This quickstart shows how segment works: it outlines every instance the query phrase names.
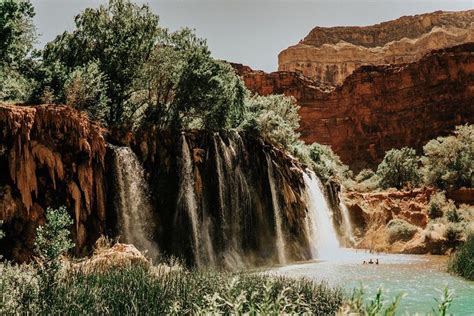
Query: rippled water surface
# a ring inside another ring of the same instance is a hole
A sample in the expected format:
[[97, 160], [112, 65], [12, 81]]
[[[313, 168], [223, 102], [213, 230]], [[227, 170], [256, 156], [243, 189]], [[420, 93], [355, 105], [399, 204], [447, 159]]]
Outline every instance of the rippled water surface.
[[[305, 277], [317, 280], [325, 280], [331, 285], [335, 285], [350, 289], [358, 286], [362, 283], [371, 298], [381, 285], [384, 290], [384, 295], [387, 301], [402, 292], [406, 294], [401, 303], [398, 314], [419, 312], [422, 316], [433, 309], [437, 304], [434, 299], [440, 297], [443, 289], [446, 285], [454, 291], [454, 300], [449, 312], [456, 315], [474, 315], [474, 282], [467, 281], [461, 278], [453, 276], [446, 272], [447, 257], [437, 256], [426, 256], [383, 254], [369, 254], [363, 251], [341, 250], [341, 252], [331, 260], [296, 264], [272, 269], [269, 273], [294, 277]], [[379, 258], [380, 265], [361, 264], [365, 260]]]

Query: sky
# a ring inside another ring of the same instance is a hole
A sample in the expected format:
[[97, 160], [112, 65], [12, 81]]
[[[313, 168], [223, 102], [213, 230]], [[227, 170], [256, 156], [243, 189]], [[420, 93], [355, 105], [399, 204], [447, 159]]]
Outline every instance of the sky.
[[[369, 25], [393, 19], [405, 15], [410, 15], [442, 10], [454, 11], [474, 9], [474, 0], [300, 0], [151, 0], [145, 1], [139, 0], [135, 3], [148, 3], [159, 16], [161, 25], [175, 31], [183, 26], [195, 29], [197, 35], [206, 39], [214, 57], [234, 62], [242, 63], [268, 72], [277, 70], [277, 56], [280, 51], [299, 42], [314, 26]], [[87, 7], [96, 7], [107, 2], [106, 0], [31, 0], [37, 13], [34, 19], [40, 36], [37, 45], [39, 48], [65, 30], [74, 30], [73, 17], [78, 14]]]

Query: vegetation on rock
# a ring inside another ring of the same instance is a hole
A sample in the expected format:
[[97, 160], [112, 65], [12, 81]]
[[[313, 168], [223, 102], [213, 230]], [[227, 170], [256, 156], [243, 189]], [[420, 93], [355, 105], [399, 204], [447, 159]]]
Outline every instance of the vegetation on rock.
[[457, 274], [469, 280], [474, 280], [474, 234], [470, 234], [467, 238], [465, 243], [458, 250], [451, 259], [449, 265], [449, 271], [453, 273]]

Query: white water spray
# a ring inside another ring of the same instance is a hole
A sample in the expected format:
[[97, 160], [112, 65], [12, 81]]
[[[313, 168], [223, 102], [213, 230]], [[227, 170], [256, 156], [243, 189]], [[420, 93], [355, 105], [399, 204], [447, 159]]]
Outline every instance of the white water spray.
[[269, 155], [265, 152], [267, 163], [267, 168], [268, 178], [270, 186], [273, 206], [274, 212], [275, 221], [276, 239], [276, 243], [278, 258], [280, 264], [286, 264], [285, 242], [284, 237], [282, 230], [282, 222], [281, 211], [279, 203], [276, 189], [274, 176], [273, 163]]
[[341, 250], [334, 226], [333, 221], [333, 215], [324, 195], [321, 182], [313, 172], [309, 171], [309, 174], [305, 173], [303, 174], [306, 190], [309, 213], [307, 219], [308, 221], [307, 226], [309, 227], [310, 231], [309, 237], [311, 245], [311, 253], [313, 258], [321, 259], [325, 260], [329, 259], [333, 259], [340, 256]]
[[123, 147], [109, 146], [113, 149], [114, 155], [114, 167], [118, 197], [116, 201], [116, 205], [121, 229], [121, 236], [125, 242], [134, 244], [139, 250], [146, 250], [151, 257], [156, 257], [159, 253], [158, 246], [152, 239], [153, 230], [154, 230], [152, 210], [147, 194], [148, 190], [146, 181], [144, 179], [144, 171], [136, 156], [129, 147]]

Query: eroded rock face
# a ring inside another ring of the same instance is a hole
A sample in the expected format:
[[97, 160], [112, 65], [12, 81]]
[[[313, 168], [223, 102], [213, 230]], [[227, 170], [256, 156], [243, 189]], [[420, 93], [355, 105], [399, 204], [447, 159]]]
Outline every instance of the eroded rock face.
[[55, 207], [65, 205], [73, 212], [74, 224], [73, 234], [77, 253], [89, 243], [93, 243], [102, 229], [105, 216], [106, 198], [103, 178], [105, 149], [106, 144], [102, 135], [102, 129], [78, 111], [65, 106], [49, 106], [45, 105], [30, 107], [0, 104], [0, 218], [4, 223], [2, 228], [6, 233], [6, 238], [0, 242], [7, 257], [21, 261], [28, 260], [32, 252], [36, 227], [45, 221], [45, 211], [48, 206]]
[[[429, 202], [432, 196], [438, 192], [434, 189], [425, 187], [408, 190], [400, 190], [390, 189], [385, 191], [364, 193], [353, 191], [345, 192], [343, 196], [355, 230], [357, 240], [356, 247], [381, 252], [405, 253], [414, 254], [444, 254], [450, 251], [452, 246], [443, 234], [449, 225], [446, 219], [439, 219], [433, 220], [429, 218]], [[400, 220], [415, 228], [413, 235], [406, 239], [391, 240], [389, 225], [391, 220]], [[460, 199], [454, 199], [455, 204], [461, 204], [466, 201]], [[474, 209], [474, 205], [470, 204], [463, 207]]]
[[264, 95], [279, 93], [295, 97], [300, 107], [302, 139], [308, 143], [316, 142], [329, 145], [341, 157], [342, 161], [356, 170], [378, 164], [387, 150], [407, 146], [419, 149], [429, 140], [447, 133], [457, 125], [474, 122], [474, 42], [450, 48], [434, 51], [417, 61], [409, 64], [361, 67], [346, 79], [343, 85], [336, 88], [331, 88], [293, 72], [276, 72], [269, 74], [258, 71], [242, 71], [241, 74], [248, 88], [254, 92]]
[[287, 71], [298, 72], [312, 79], [335, 85], [342, 84], [345, 78], [361, 66], [368, 65], [396, 64], [414, 62], [432, 50], [444, 48], [474, 41], [474, 10], [456, 12], [446, 12], [438, 11], [433, 13], [411, 16], [405, 16], [398, 19], [370, 26], [358, 27], [316, 27], [299, 43], [284, 50], [278, 55], [280, 71]]

